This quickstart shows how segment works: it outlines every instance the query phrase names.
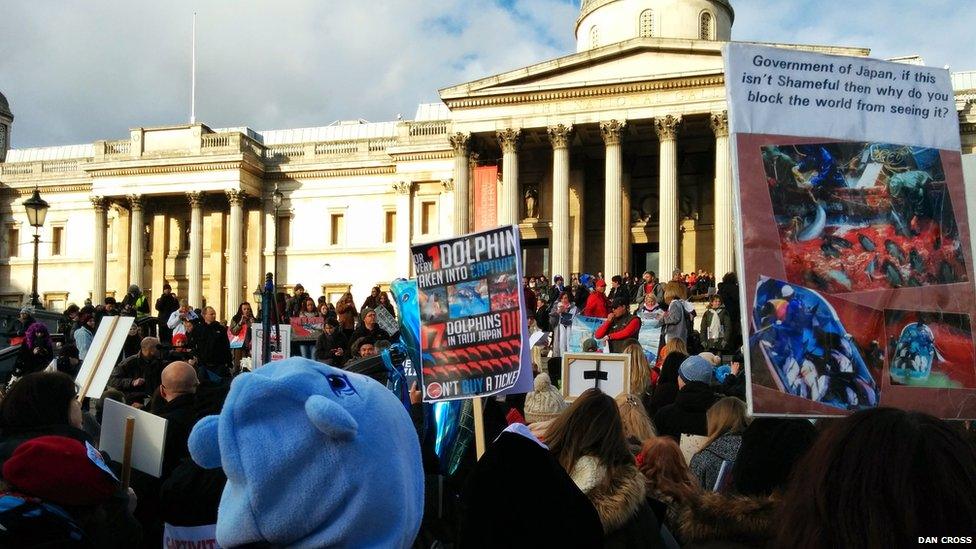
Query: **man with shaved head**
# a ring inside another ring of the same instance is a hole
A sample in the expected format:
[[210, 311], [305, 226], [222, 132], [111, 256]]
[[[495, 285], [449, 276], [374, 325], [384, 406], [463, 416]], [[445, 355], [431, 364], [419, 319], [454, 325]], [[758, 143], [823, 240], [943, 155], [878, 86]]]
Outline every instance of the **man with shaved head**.
[[155, 414], [168, 420], [163, 465], [163, 478], [167, 477], [183, 458], [189, 455], [187, 444], [190, 432], [197, 419], [195, 407], [195, 394], [199, 385], [196, 370], [186, 362], [179, 361], [170, 363], [162, 372], [159, 394], [162, 403], [154, 410]]

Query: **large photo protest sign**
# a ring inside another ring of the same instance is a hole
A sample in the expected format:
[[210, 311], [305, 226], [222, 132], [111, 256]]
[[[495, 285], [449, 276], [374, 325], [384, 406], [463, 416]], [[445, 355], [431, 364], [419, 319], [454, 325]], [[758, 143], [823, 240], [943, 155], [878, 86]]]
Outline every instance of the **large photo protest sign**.
[[976, 418], [976, 364], [971, 315], [976, 305], [969, 226], [960, 156], [958, 120], [948, 71], [927, 67], [742, 44], [728, 44], [724, 50], [739, 241], [738, 267], [742, 277], [743, 332], [748, 334], [746, 354], [749, 410], [756, 415], [834, 416], [872, 407], [889, 406], [923, 411], [945, 418]]
[[412, 252], [417, 274], [418, 300], [421, 325], [422, 379], [425, 401], [432, 402], [469, 398], [506, 392], [529, 392], [532, 387], [524, 298], [521, 288], [521, 255], [518, 228], [505, 227], [438, 242], [414, 246]]

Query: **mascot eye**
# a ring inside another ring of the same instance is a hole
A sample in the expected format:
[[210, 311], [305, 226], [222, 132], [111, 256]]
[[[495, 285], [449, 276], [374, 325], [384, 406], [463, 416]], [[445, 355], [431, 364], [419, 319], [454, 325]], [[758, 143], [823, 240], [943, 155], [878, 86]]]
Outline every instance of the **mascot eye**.
[[333, 391], [337, 396], [344, 396], [357, 394], [356, 390], [350, 383], [347, 377], [343, 374], [331, 374], [326, 376]]

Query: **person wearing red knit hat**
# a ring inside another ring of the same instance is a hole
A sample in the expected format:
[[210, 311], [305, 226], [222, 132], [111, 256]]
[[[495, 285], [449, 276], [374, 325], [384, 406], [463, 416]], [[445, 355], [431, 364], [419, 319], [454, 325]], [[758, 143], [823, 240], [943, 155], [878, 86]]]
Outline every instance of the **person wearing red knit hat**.
[[0, 493], [0, 546], [129, 547], [138, 545], [141, 535], [139, 525], [132, 517], [135, 501], [121, 491], [119, 482], [98, 451], [89, 444], [64, 436], [41, 436], [21, 443], [1, 467], [5, 487]]

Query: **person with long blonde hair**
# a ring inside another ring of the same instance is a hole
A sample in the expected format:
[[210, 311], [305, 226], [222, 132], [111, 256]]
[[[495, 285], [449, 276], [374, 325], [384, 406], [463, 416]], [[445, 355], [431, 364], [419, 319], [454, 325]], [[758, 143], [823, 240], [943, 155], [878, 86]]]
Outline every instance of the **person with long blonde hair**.
[[678, 444], [672, 438], [658, 436], [645, 441], [641, 451], [637, 458], [638, 468], [646, 479], [650, 504], [661, 521], [673, 535], [677, 534], [681, 514], [701, 492], [697, 481], [688, 468]]
[[704, 447], [693, 456], [690, 462], [690, 468], [704, 490], [714, 490], [723, 462], [728, 462], [726, 467], [730, 471], [736, 460], [742, 440], [742, 434], [748, 424], [746, 403], [736, 397], [725, 397], [714, 404], [706, 413], [708, 434]]
[[620, 414], [624, 435], [631, 451], [635, 456], [639, 453], [644, 441], [657, 436], [652, 422], [639, 398], [633, 394], [622, 393], [615, 398]]

